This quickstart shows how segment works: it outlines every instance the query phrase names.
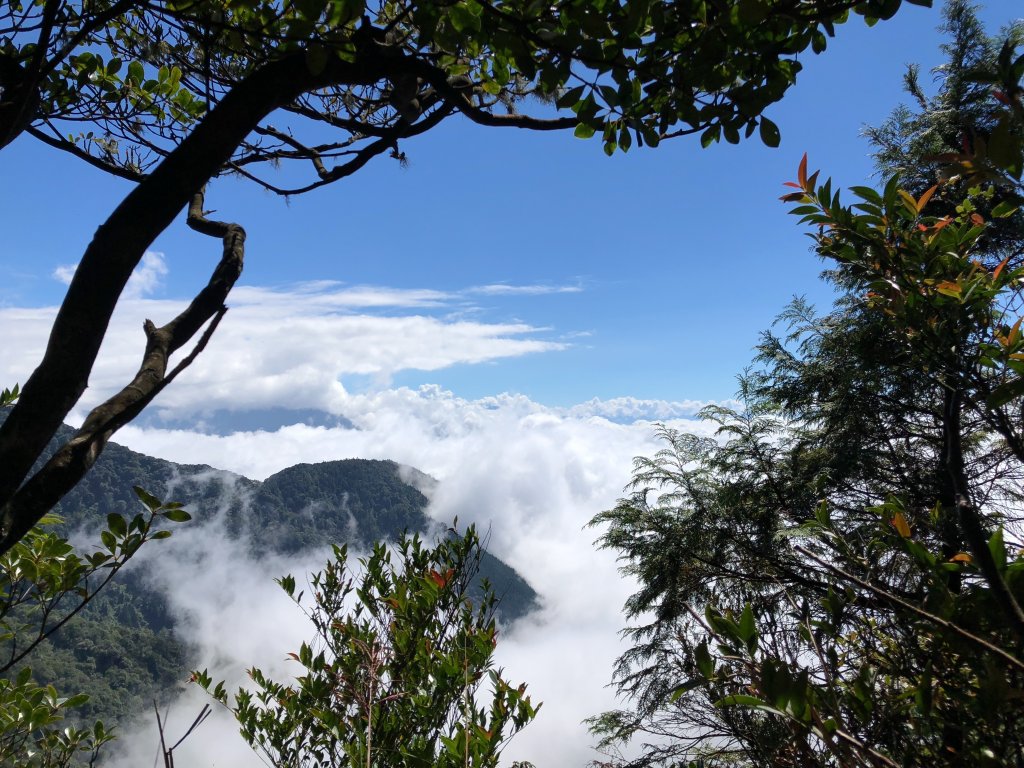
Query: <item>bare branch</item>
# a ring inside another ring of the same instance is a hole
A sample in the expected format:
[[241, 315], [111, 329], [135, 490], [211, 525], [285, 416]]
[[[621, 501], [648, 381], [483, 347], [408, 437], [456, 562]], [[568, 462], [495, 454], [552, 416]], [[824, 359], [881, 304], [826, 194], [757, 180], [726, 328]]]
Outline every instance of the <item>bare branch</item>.
[[[19, 399], [0, 429], [0, 554], [16, 540], [9, 535], [14, 529], [27, 530], [41, 515], [40, 507], [26, 507], [28, 486], [21, 485], [87, 386], [88, 378], [120, 294], [146, 249], [212, 176], [218, 172], [257, 124], [275, 109], [292, 102], [301, 93], [341, 83], [353, 85], [373, 83], [408, 65], [402, 56], [383, 57], [372, 48], [357, 64], [334, 59], [322, 73], [311, 73], [301, 53], [272, 61], [240, 81], [175, 150], [132, 190], [98, 230], [84, 254], [55, 321], [41, 363], [25, 383]], [[165, 342], [155, 335], [149, 342], [156, 347]], [[15, 509], [11, 504], [18, 493], [23, 497]], [[42, 498], [53, 496], [50, 491], [42, 491]]]
[[266, 190], [282, 196], [288, 196], [302, 194], [338, 181], [353, 174], [367, 164], [372, 158], [390, 150], [397, 154], [398, 141], [418, 135], [431, 129], [451, 114], [454, 110], [452, 105], [446, 105], [431, 113], [424, 119], [415, 124], [395, 126], [388, 134], [365, 146], [358, 150], [353, 150], [351, 159], [328, 170], [314, 152], [309, 158], [313, 163], [319, 177], [318, 180], [302, 187], [290, 188], [281, 188], [264, 180], [234, 163], [228, 163], [231, 169], [262, 186]]
[[113, 163], [109, 163], [83, 150], [74, 143], [50, 135], [38, 128], [31, 126], [25, 130], [30, 135], [54, 148], [67, 152], [95, 167], [106, 172], [133, 182], [139, 182], [146, 178], [146, 174], [134, 171]]
[[[146, 348], [141, 366], [132, 381], [119, 392], [91, 412], [75, 435], [54, 453], [44, 466], [21, 487], [3, 510], [0, 549], [5, 551], [33, 527], [46, 511], [70, 491], [93, 465], [112, 435], [136, 416], [183, 370], [191, 364], [205, 347], [226, 311], [224, 301], [242, 271], [245, 233], [241, 226], [206, 219], [202, 209], [204, 196], [201, 190], [193, 198], [189, 208], [188, 225], [198, 232], [223, 239], [222, 256], [208, 283], [183, 312], [159, 329], [150, 319], [145, 321]], [[167, 369], [170, 356], [188, 342], [209, 321], [209, 326], [191, 353], [168, 374]]]

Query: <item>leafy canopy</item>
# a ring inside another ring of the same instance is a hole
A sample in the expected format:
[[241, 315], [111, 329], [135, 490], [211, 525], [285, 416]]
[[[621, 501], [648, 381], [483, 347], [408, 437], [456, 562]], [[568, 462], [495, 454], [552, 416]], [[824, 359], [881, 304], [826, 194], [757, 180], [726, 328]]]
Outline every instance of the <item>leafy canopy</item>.
[[[130, 178], [139, 178], [187, 136], [196, 120], [223, 100], [237, 84], [270, 62], [295, 55], [303, 57], [312, 82], [281, 104], [285, 112], [244, 140], [225, 169], [259, 177], [255, 169], [269, 162], [303, 160], [322, 178], [336, 160], [360, 155], [356, 147], [414, 135], [438, 122], [437, 111], [459, 111], [480, 123], [543, 128], [575, 128], [576, 136], [600, 135], [607, 153], [685, 133], [701, 133], [704, 146], [722, 138], [734, 143], [756, 131], [768, 145], [778, 145], [779, 129], [761, 113], [784, 94], [800, 70], [799, 53], [823, 51], [836, 27], [856, 12], [871, 22], [894, 15], [903, 0], [830, 0], [823, 2], [748, 0], [721, 3], [693, 0], [668, 4], [646, 0], [612, 1], [460, 0], [456, 2], [362, 2], [358, 0], [164, 0], [157, 2], [37, 2], [7, 3], [0, 15], [0, 85], [7, 95], [0, 113], [4, 145], [23, 131]], [[530, 93], [576, 115], [551, 122], [549, 108], [534, 110], [535, 121], [516, 113]], [[363, 70], [343, 79], [330, 76], [338, 61]], [[382, 52], [391, 57], [393, 66], [367, 60]]]

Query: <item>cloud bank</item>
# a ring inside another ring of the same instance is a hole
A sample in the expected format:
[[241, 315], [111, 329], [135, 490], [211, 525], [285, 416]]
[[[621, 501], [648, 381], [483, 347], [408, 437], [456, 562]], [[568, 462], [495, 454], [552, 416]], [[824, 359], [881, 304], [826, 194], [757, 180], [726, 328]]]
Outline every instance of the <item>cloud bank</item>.
[[[301, 407], [339, 413], [347, 393], [340, 379], [349, 376], [366, 377], [380, 388], [401, 370], [434, 371], [460, 364], [475, 364], [566, 349], [567, 343], [545, 337], [544, 332], [526, 323], [492, 323], [448, 317], [448, 309], [466, 310], [461, 295], [423, 289], [398, 289], [319, 282], [274, 289], [241, 286], [231, 293], [231, 308], [207, 349], [154, 406], [154, 410], [180, 416], [214, 410], [280, 406]], [[90, 387], [75, 414], [81, 419], [85, 411], [120, 389], [140, 362], [144, 346], [142, 324], [147, 317], [160, 324], [180, 313], [186, 302], [143, 298], [156, 288], [167, 269], [160, 254], [148, 254], [132, 278], [112, 322], [90, 380]], [[0, 362], [0, 382], [24, 382], [38, 361], [57, 310], [53, 308], [0, 308], [0, 324], [11, 342]]]
[[[601, 404], [589, 403], [579, 409], [550, 409], [522, 396], [506, 395], [469, 401], [433, 386], [348, 397], [345, 413], [355, 428], [292, 425], [275, 430], [218, 435], [128, 426], [119, 435], [119, 441], [133, 448], [178, 461], [208, 464], [259, 479], [295, 463], [355, 457], [388, 458], [417, 467], [439, 479], [429, 511], [440, 522], [474, 523], [490, 533], [490, 549], [521, 572], [541, 596], [542, 609], [502, 634], [496, 657], [514, 682], [527, 681], [535, 698], [545, 702], [538, 719], [510, 744], [505, 760], [528, 759], [540, 766], [583, 766], [596, 756], [581, 720], [617, 704], [608, 685], [613, 659], [622, 651], [617, 634], [624, 623], [619, 609], [634, 587], [617, 573], [613, 553], [596, 551], [591, 545], [598, 532], [583, 528], [594, 514], [613, 505], [628, 480], [633, 456], [657, 451], [652, 422], [641, 420], [623, 424], [593, 413]], [[243, 627], [245, 642], [239, 645], [235, 634], [215, 635], [210, 627], [201, 632], [203, 647], [216, 648], [224, 669], [237, 670], [254, 660], [279, 660], [300, 641], [296, 635], [269, 629], [263, 644], [258, 626], [290, 627], [292, 613], [265, 601], [253, 617], [254, 595], [261, 595], [271, 576], [318, 564], [314, 557], [301, 564], [257, 565], [238, 555], [218, 556], [224, 564], [209, 572], [209, 587], [180, 579], [178, 562], [164, 578], [183, 594], [225, 593], [221, 584], [234, 585], [214, 610], [226, 627]], [[229, 723], [203, 726], [181, 749], [181, 763], [207, 764], [207, 745], [232, 742]], [[239, 767], [259, 764], [247, 756], [224, 757], [216, 764]], [[193, 697], [173, 708], [190, 718], [201, 704]], [[707, 432], [707, 428], [689, 419], [674, 419], [671, 425]]]
[[[567, 349], [565, 329], [548, 331], [523, 323], [492, 323], [462, 319], [472, 314], [472, 296], [537, 295], [573, 292], [579, 287], [484, 285], [453, 292], [343, 285], [335, 282], [317, 282], [276, 288], [240, 287], [232, 293], [231, 309], [205, 353], [153, 406], [178, 425], [215, 411], [295, 408], [334, 415], [333, 427], [296, 423], [272, 429], [209, 434], [197, 429], [161, 429], [159, 419], [121, 429], [116, 440], [138, 451], [184, 463], [202, 463], [260, 480], [292, 464], [354, 457], [391, 459], [429, 473], [439, 481], [428, 512], [440, 522], [474, 523], [490, 533], [490, 550], [516, 568], [541, 595], [541, 609], [502, 633], [496, 655], [510, 680], [525, 681], [544, 706], [537, 720], [510, 744], [504, 762], [527, 759], [540, 766], [582, 766], [596, 757], [581, 720], [617, 704], [607, 685], [620, 646], [621, 606], [634, 587], [618, 575], [613, 553], [595, 551], [587, 521], [616, 502], [629, 478], [633, 457], [656, 452], [653, 421], [707, 433], [693, 416], [706, 403], [654, 401], [625, 397], [554, 409], [515, 393], [468, 400], [436, 385], [391, 387], [390, 378], [400, 371], [431, 371]], [[219, 536], [215, 521], [172, 538], [182, 555], [152, 557], [148, 568], [166, 588], [187, 639], [200, 647], [200, 666], [209, 666], [214, 676], [241, 682], [244, 667], [260, 664], [282, 679], [295, 671], [282, 661], [308, 634], [308, 627], [272, 581], [274, 575], [306, 573], [322, 565], [327, 553], [309, 553], [296, 560], [271, 559], [257, 562]], [[121, 386], [136, 368], [142, 350], [142, 319], [166, 320], [181, 310], [185, 302], [148, 298], [167, 270], [156, 253], [137, 271], [133, 292], [118, 309], [77, 416]], [[0, 382], [24, 381], [42, 350], [56, 309], [0, 308], [0, 321], [10, 342], [0, 363]], [[176, 753], [179, 763], [241, 768], [259, 765], [222, 712], [193, 735]], [[152, 723], [123, 730], [121, 767], [151, 763], [156, 743]], [[174, 705], [168, 735], [177, 739], [206, 699], [192, 689]], [[371, 385], [353, 393], [341, 381], [348, 374], [369, 377]]]

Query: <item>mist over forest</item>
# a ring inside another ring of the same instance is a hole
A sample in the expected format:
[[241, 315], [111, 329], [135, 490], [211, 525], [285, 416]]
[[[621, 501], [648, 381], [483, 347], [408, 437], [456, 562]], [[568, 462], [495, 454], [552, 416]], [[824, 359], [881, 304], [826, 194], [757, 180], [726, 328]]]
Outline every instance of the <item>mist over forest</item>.
[[155, 765], [486, 768], [695, 768], [1020, 766], [1024, 742], [1024, 18], [1011, 0], [732, 0], [624, 1], [419, 0], [15, 0], [0, 3], [0, 171], [5, 233], [0, 268], [0, 764], [26, 768]]

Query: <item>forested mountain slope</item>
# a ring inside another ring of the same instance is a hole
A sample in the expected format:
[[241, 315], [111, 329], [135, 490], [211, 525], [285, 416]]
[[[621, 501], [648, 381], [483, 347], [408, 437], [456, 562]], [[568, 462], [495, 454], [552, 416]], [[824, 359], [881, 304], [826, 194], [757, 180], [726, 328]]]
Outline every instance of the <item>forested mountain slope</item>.
[[[91, 542], [90, 530], [102, 524], [111, 511], [131, 516], [142, 510], [132, 487], [137, 485], [165, 500], [182, 501], [194, 520], [174, 527], [177, 532], [192, 526], [214, 525], [227, 536], [245, 545], [257, 561], [266, 554], [293, 554], [343, 543], [363, 548], [381, 539], [395, 539], [404, 531], [437, 534], [442, 528], [425, 513], [432, 478], [395, 462], [354, 459], [292, 466], [260, 482], [202, 465], [182, 465], [141, 454], [111, 443], [88, 475], [55, 509], [74, 541]], [[152, 708], [152, 699], [163, 700], [182, 685], [193, 661], [190, 649], [177, 631], [165, 597], [149, 583], [142, 563], [133, 563], [75, 619], [34, 652], [29, 662], [39, 682], [54, 682], [61, 690], [90, 693], [91, 701], [79, 711], [82, 717], [117, 723]], [[501, 620], [511, 622], [532, 609], [537, 594], [511, 567], [485, 552], [479, 570], [501, 598], [499, 609]], [[147, 545], [150, 557], [160, 558], [161, 542]], [[244, 585], [225, 584], [224, 589], [243, 589]], [[267, 572], [267, 580], [283, 574]]]

